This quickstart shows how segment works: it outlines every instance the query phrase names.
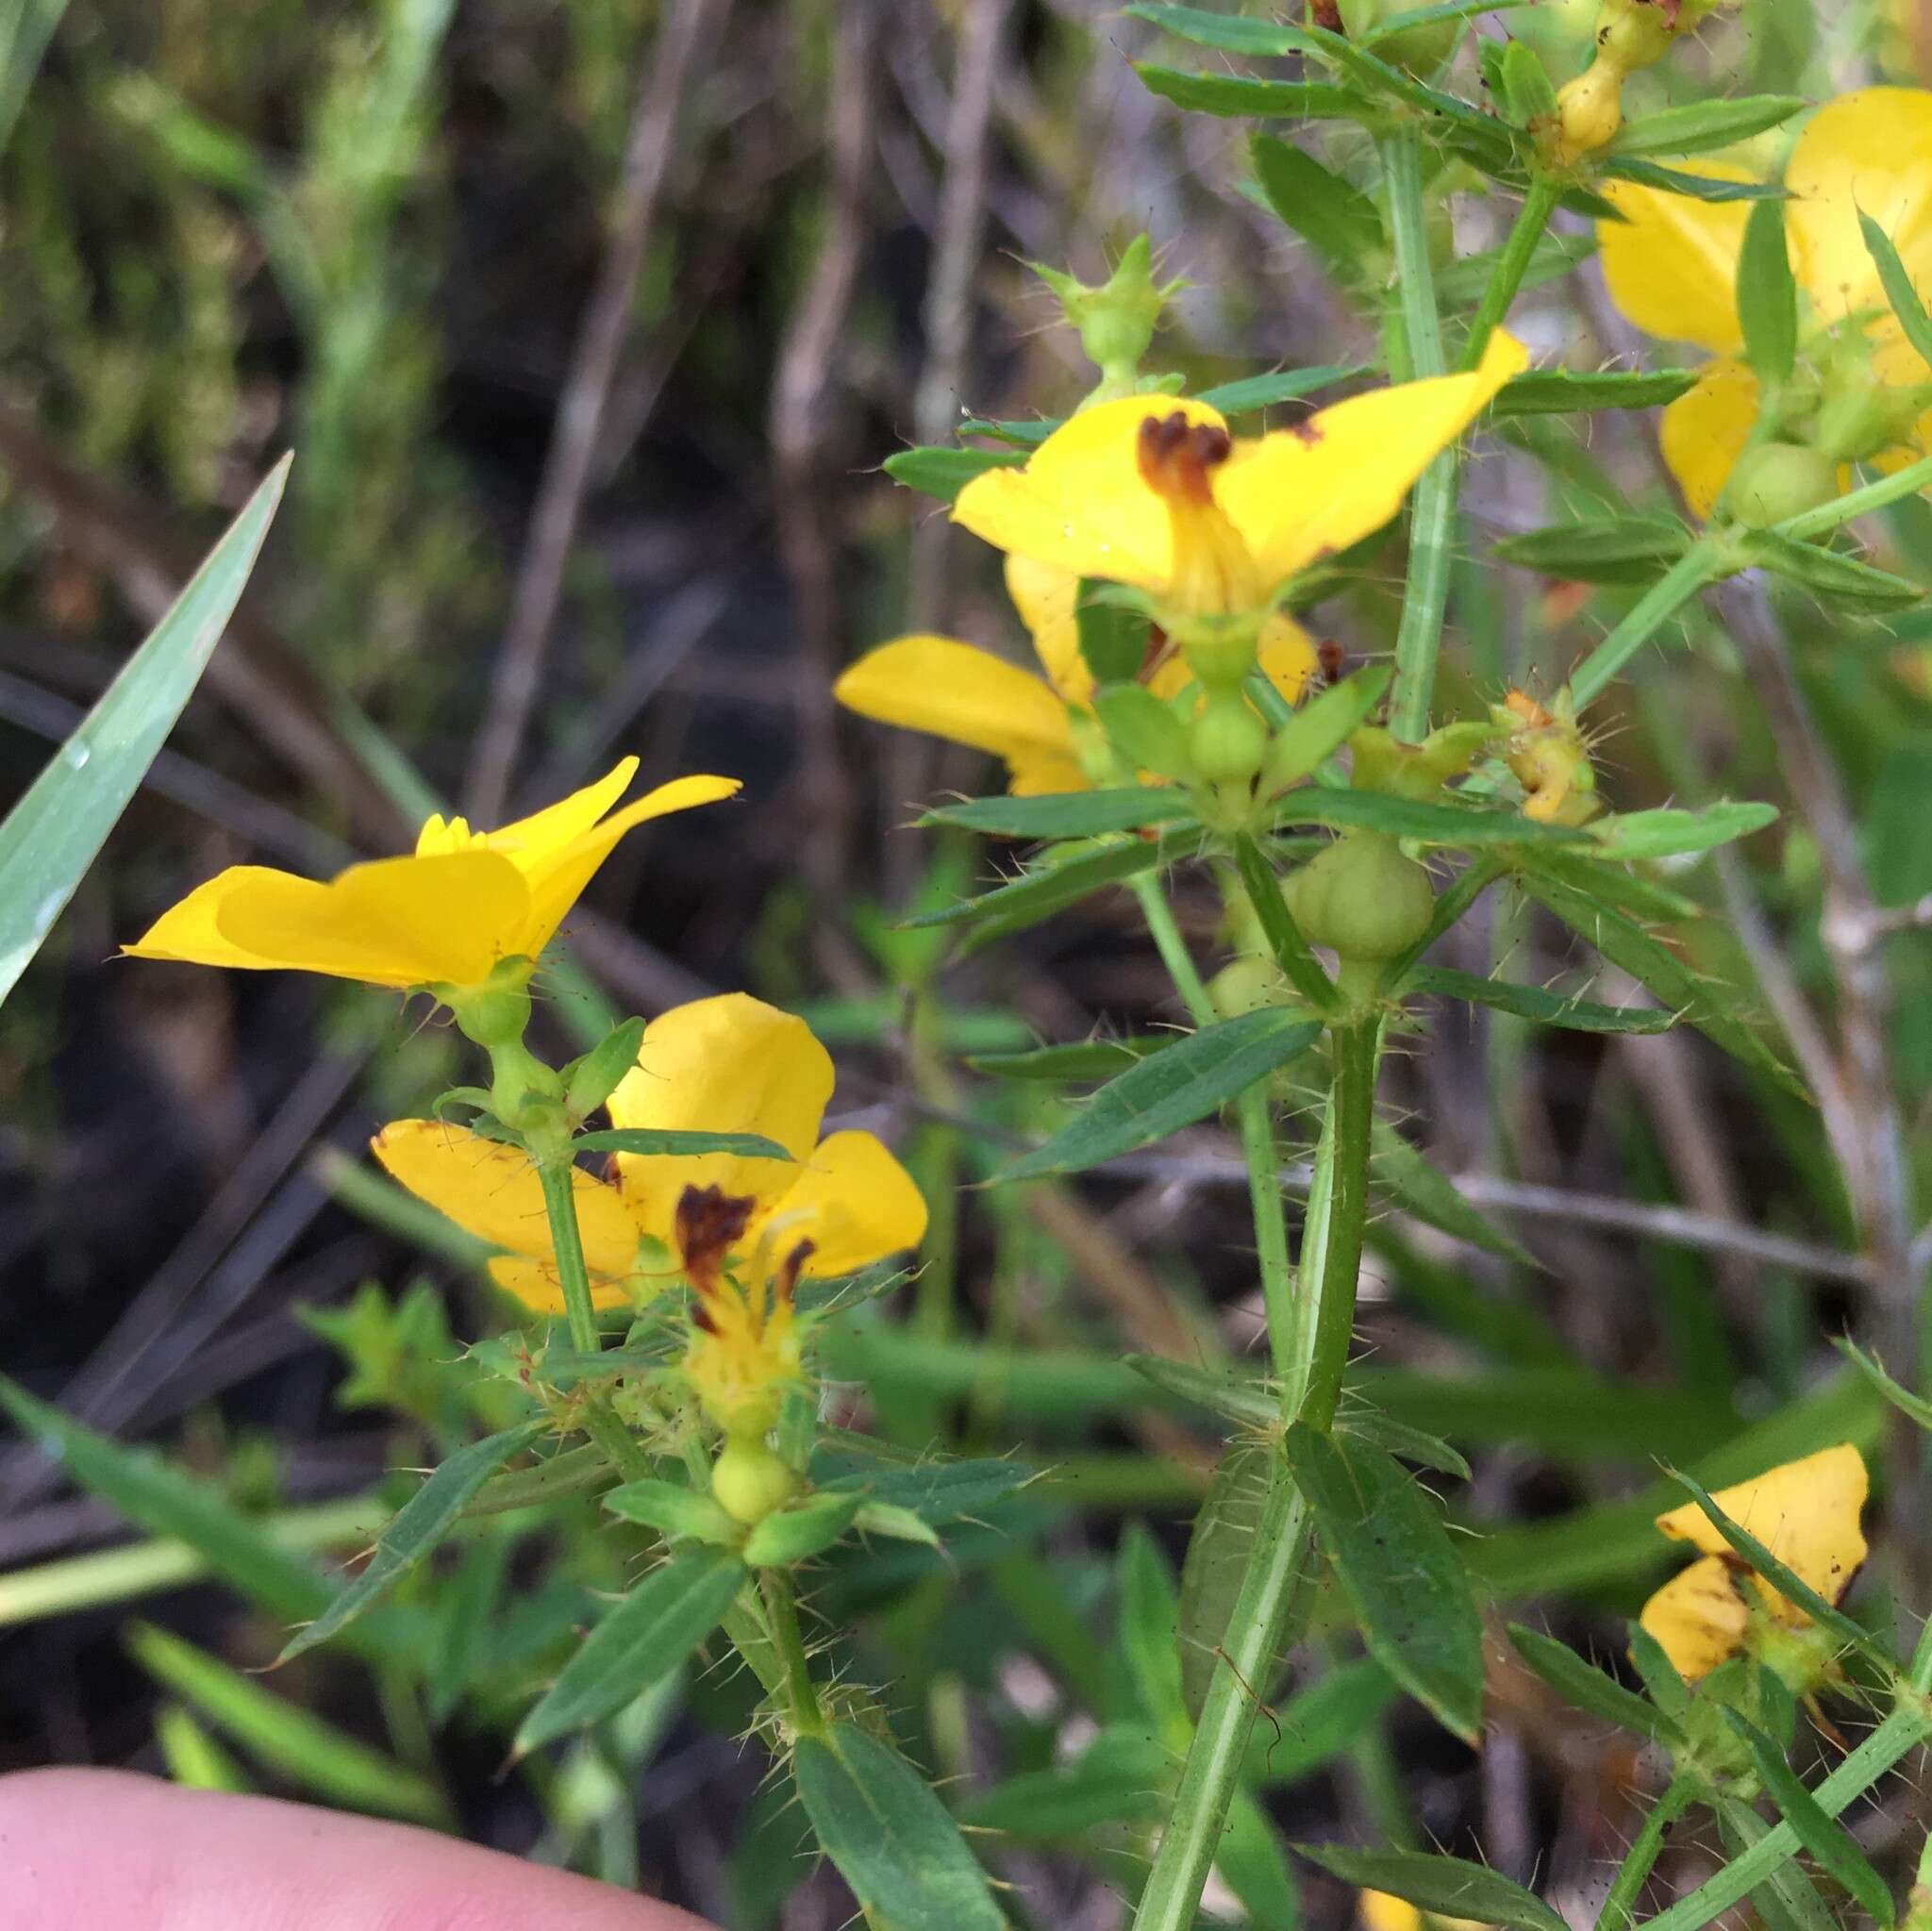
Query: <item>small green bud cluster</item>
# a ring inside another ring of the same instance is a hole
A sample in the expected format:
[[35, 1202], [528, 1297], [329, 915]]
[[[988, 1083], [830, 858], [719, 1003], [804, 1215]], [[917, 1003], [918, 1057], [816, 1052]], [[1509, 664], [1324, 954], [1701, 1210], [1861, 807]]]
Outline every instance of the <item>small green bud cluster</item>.
[[1101, 381], [1080, 406], [1132, 394], [1141, 387], [1140, 370], [1166, 303], [1187, 285], [1181, 278], [1162, 285], [1154, 275], [1150, 240], [1143, 232], [1129, 243], [1108, 280], [1097, 286], [1085, 285], [1069, 273], [1036, 263], [1030, 265], [1058, 300], [1066, 319], [1078, 334], [1084, 353], [1101, 371]]

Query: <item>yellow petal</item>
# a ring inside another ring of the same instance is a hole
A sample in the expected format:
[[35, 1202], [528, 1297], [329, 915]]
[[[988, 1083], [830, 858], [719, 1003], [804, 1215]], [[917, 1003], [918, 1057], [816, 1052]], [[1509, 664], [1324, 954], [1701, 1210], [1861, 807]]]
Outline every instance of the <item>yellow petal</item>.
[[1412, 484], [1435, 455], [1454, 442], [1508, 378], [1526, 365], [1526, 350], [1500, 328], [1494, 332], [1477, 371], [1375, 390], [1321, 411], [1295, 428], [1273, 432], [1257, 441], [1237, 441], [1231, 458], [1214, 473], [1214, 495], [1252, 552], [1261, 581], [1273, 587], [1326, 555], [1341, 550], [1383, 525], [1396, 513]]
[[1087, 783], [1075, 761], [1066, 707], [1044, 681], [986, 650], [941, 636], [919, 634], [895, 640], [866, 654], [841, 674], [833, 690], [838, 701], [868, 718], [932, 734], [998, 755], [1007, 762], [1016, 790], [1047, 791], [1084, 789]]
[[1419, 1909], [1406, 1901], [1377, 1890], [1364, 1890], [1358, 1898], [1358, 1915], [1363, 1931], [1424, 1931], [1424, 1921]]
[[1660, 424], [1660, 450], [1693, 515], [1707, 521], [1757, 420], [1759, 389], [1754, 373], [1740, 361], [1725, 358], [1708, 364], [1693, 388], [1665, 408]]
[[499, 957], [515, 955], [529, 911], [529, 891], [508, 859], [478, 845], [464, 850], [381, 860], [352, 867], [325, 885], [257, 867], [213, 902], [215, 930], [227, 944], [259, 963], [402, 988], [440, 980], [467, 986], [485, 979]]
[[542, 950], [618, 841], [641, 823], [731, 797], [741, 788], [739, 780], [714, 775], [692, 775], [667, 782], [565, 843], [531, 855], [525, 866], [529, 878], [530, 914], [516, 949], [520, 955], [534, 957]]
[[676, 1201], [687, 1186], [719, 1186], [727, 1193], [768, 1201], [785, 1192], [798, 1178], [798, 1165], [811, 1156], [835, 1079], [830, 1057], [803, 1021], [745, 994], [732, 993], [693, 1002], [661, 1014], [646, 1029], [636, 1064], [612, 1093], [608, 1108], [614, 1124], [625, 1129], [649, 1128], [761, 1134], [786, 1148], [790, 1161], [719, 1154], [690, 1158], [619, 1155], [625, 1196], [639, 1229], [672, 1242]]
[[[441, 1122], [408, 1119], [389, 1124], [370, 1142], [376, 1158], [397, 1182], [471, 1234], [528, 1259], [551, 1263], [553, 1250], [541, 1180], [532, 1158], [522, 1149]], [[576, 1168], [573, 1173], [573, 1188], [586, 1263], [593, 1277], [620, 1277], [633, 1267], [640, 1234], [619, 1190]]]
[[[1714, 353], [1731, 353], [1743, 347], [1735, 301], [1736, 271], [1750, 204], [1742, 201], [1712, 203], [1624, 181], [1604, 181], [1597, 186], [1625, 220], [1598, 222], [1597, 234], [1607, 288], [1614, 304], [1634, 325], [1659, 339], [1688, 341]], [[1699, 158], [1698, 172], [1722, 179], [1749, 180], [1746, 171]]]
[[1050, 685], [1062, 700], [1082, 704], [1091, 702], [1095, 681], [1080, 651], [1077, 618], [1078, 577], [1070, 572], [1014, 554], [1007, 557], [1004, 574], [1008, 593], [1032, 640]]
[[1726, 1563], [1714, 1556], [1703, 1556], [1650, 1596], [1641, 1614], [1640, 1623], [1661, 1646], [1679, 1673], [1688, 1683], [1698, 1680], [1739, 1651], [1749, 1626], [1749, 1611]]
[[[1837, 1602], [1864, 1560], [1868, 1549], [1858, 1521], [1870, 1486], [1865, 1462], [1856, 1446], [1846, 1442], [1775, 1468], [1752, 1480], [1715, 1492], [1712, 1498], [1724, 1513], [1765, 1544], [1776, 1557], [1826, 1600]], [[1687, 1540], [1708, 1556], [1730, 1555], [1730, 1545], [1693, 1502], [1657, 1517], [1657, 1527], [1668, 1537]], [[1805, 1619], [1780, 1597], [1774, 1606], [1787, 1622]]]
[[1288, 703], [1298, 703], [1318, 660], [1315, 643], [1306, 631], [1291, 619], [1278, 612], [1272, 614], [1263, 625], [1258, 647], [1258, 667]]
[[1081, 410], [1047, 438], [1023, 468], [989, 470], [968, 482], [952, 507], [952, 519], [999, 548], [1071, 574], [1158, 590], [1169, 580], [1174, 557], [1168, 506], [1141, 477], [1138, 451], [1140, 425], [1145, 419], [1180, 413], [1190, 421], [1224, 425], [1224, 419], [1210, 406], [1191, 399], [1154, 396], [1124, 398]]
[[1874, 86], [1840, 96], [1814, 114], [1794, 146], [1785, 175], [1790, 230], [1799, 246], [1801, 277], [1817, 321], [1832, 322], [1857, 308], [1888, 307], [1861, 235], [1858, 213], [1869, 214], [1889, 236], [1916, 285], [1932, 293], [1932, 92]]
[[[276, 891], [293, 875], [264, 867], [242, 866], [228, 868], [190, 893], [158, 919], [138, 942], [121, 948], [125, 956], [242, 969], [279, 969], [284, 961], [251, 953], [224, 935], [217, 921], [221, 907], [232, 896], [261, 891]], [[309, 881], [295, 879], [296, 885], [308, 885]]]
[[746, 1245], [771, 1238], [774, 1264], [802, 1239], [809, 1239], [815, 1245], [803, 1272], [819, 1278], [853, 1273], [891, 1254], [916, 1247], [924, 1235], [928, 1216], [925, 1200], [908, 1173], [885, 1145], [870, 1133], [849, 1130], [827, 1136], [798, 1173], [796, 1180], [747, 1226]]
[[498, 828], [488, 835], [491, 845], [511, 857], [521, 870], [529, 873], [594, 826], [626, 791], [639, 768], [640, 760], [634, 756], [622, 759], [604, 778], [525, 818]]
[[[567, 1313], [567, 1304], [554, 1264], [513, 1256], [491, 1257], [487, 1266], [495, 1283], [534, 1313], [555, 1315]], [[652, 1278], [635, 1273], [623, 1277], [591, 1274], [591, 1306], [600, 1309], [627, 1305], [653, 1288]], [[675, 1276], [675, 1269], [664, 1275], [665, 1282]]]

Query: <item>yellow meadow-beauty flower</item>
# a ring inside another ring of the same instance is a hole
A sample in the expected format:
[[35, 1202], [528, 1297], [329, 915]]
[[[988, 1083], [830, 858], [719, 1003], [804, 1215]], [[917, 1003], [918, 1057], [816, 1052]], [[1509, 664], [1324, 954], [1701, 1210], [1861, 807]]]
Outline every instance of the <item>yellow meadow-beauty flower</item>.
[[[989, 650], [943, 636], [918, 633], [883, 643], [856, 661], [839, 678], [833, 693], [846, 707], [874, 720], [924, 732], [997, 755], [1008, 764], [1010, 791], [1021, 795], [1087, 790], [1091, 783], [1079, 759], [1070, 707], [1091, 704], [1095, 681], [1080, 651], [1076, 610], [1079, 578], [1064, 570], [1009, 554], [1005, 572], [1008, 592], [1031, 637], [1044, 675], [1037, 675]], [[1293, 620], [1275, 612], [1263, 624], [1257, 662], [1288, 703], [1298, 701], [1316, 661], [1313, 642]], [[1145, 681], [1154, 694], [1166, 700], [1178, 692], [1192, 675], [1180, 653], [1171, 650], [1147, 671]]]
[[[607, 1104], [615, 1126], [758, 1134], [785, 1147], [791, 1158], [614, 1156], [606, 1180], [575, 1169], [573, 1184], [594, 1305], [611, 1307], [646, 1299], [681, 1269], [677, 1205], [690, 1187], [750, 1201], [741, 1231], [744, 1251], [787, 1254], [801, 1240], [813, 1243], [805, 1273], [817, 1278], [842, 1275], [919, 1242], [926, 1227], [926, 1205], [911, 1177], [879, 1140], [860, 1130], [818, 1137], [835, 1078], [829, 1056], [801, 1019], [736, 992], [695, 1002], [666, 1011], [646, 1028], [637, 1060]], [[563, 1309], [538, 1168], [524, 1150], [442, 1123], [418, 1120], [391, 1123], [371, 1143], [376, 1157], [395, 1179], [458, 1225], [507, 1251], [489, 1263], [496, 1282], [537, 1312]]]
[[[1823, 390], [1814, 445], [1827, 467], [1840, 455], [1894, 468], [1926, 445], [1932, 421], [1909, 391], [1932, 376], [1894, 318], [1860, 232], [1859, 211], [1871, 216], [1891, 240], [1915, 287], [1932, 292], [1932, 92], [1875, 86], [1834, 99], [1810, 119], [1794, 145], [1785, 175], [1788, 253], [1801, 299], [1801, 358]], [[1743, 336], [1736, 307], [1736, 277], [1750, 204], [1707, 202], [1626, 181], [1606, 180], [1599, 188], [1624, 219], [1597, 225], [1602, 262], [1610, 297], [1628, 320], [1653, 336], [1690, 342], [1710, 353], [1695, 387], [1664, 410], [1661, 428], [1662, 453], [1694, 514], [1708, 519], [1756, 424], [1761, 396], [1757, 378], [1742, 358]], [[1826, 410], [1855, 417], [1868, 401], [1890, 412], [1894, 425], [1868, 449], [1857, 443], [1859, 424], [1826, 420]], [[1700, 160], [1699, 171], [1722, 179], [1748, 179], [1741, 170]], [[1834, 330], [1839, 352], [1837, 376], [1828, 366]]]
[[1220, 411], [1199, 400], [1143, 395], [1097, 404], [1076, 413], [1043, 441], [1023, 467], [990, 470], [969, 481], [953, 505], [952, 519], [1004, 551], [1074, 576], [1115, 582], [1146, 591], [1158, 616], [1261, 615], [1293, 575], [1374, 532], [1392, 517], [1427, 462], [1457, 438], [1527, 358], [1521, 343], [1498, 329], [1476, 371], [1374, 390], [1318, 412], [1297, 425], [1251, 439], [1233, 436]]
[[[1762, 1542], [1775, 1557], [1826, 1600], [1835, 1604], [1849, 1587], [1868, 1550], [1858, 1521], [1868, 1491], [1868, 1472], [1857, 1447], [1847, 1442], [1773, 1469], [1757, 1478], [1717, 1491], [1711, 1498], [1724, 1514]], [[1792, 1630], [1809, 1627], [1809, 1617], [1762, 1578], [1743, 1573], [1740, 1559], [1694, 1501], [1657, 1518], [1659, 1530], [1702, 1551], [1699, 1558], [1650, 1597], [1639, 1620], [1688, 1682], [1704, 1677], [1742, 1648], [1753, 1619], [1748, 1590], [1774, 1622]]]
[[305, 970], [391, 988], [481, 986], [502, 959], [536, 959], [621, 837], [641, 822], [729, 797], [741, 788], [737, 780], [708, 775], [676, 778], [613, 813], [639, 766], [628, 757], [601, 780], [536, 814], [491, 832], [473, 831], [464, 820], [432, 816], [423, 827], [413, 855], [352, 866], [325, 884], [258, 865], [229, 868], [176, 904], [125, 954], [243, 970]]

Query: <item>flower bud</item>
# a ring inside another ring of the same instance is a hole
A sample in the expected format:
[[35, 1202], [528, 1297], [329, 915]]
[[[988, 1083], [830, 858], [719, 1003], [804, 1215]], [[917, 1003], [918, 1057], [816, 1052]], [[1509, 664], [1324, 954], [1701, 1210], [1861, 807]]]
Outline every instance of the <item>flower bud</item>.
[[1783, 442], [1766, 442], [1742, 454], [1734, 467], [1720, 497], [1723, 509], [1736, 522], [1751, 528], [1762, 528], [1818, 507], [1840, 493], [1837, 461], [1818, 449]]
[[734, 1520], [748, 1526], [756, 1525], [789, 1502], [799, 1488], [797, 1473], [762, 1440], [753, 1436], [729, 1438], [712, 1467], [711, 1486], [714, 1498]]
[[1342, 959], [1380, 962], [1400, 955], [1424, 935], [1434, 913], [1434, 889], [1425, 868], [1402, 853], [1394, 840], [1379, 832], [1357, 829], [1347, 832], [1289, 879], [1286, 891], [1291, 910], [1309, 942], [1334, 950]]
[[1109, 279], [1095, 288], [1082, 284], [1072, 275], [1036, 263], [1032, 268], [1058, 299], [1067, 322], [1078, 331], [1084, 353], [1102, 370], [1102, 383], [1089, 401], [1133, 393], [1141, 360], [1147, 352], [1165, 303], [1187, 285], [1180, 279], [1161, 286], [1154, 277], [1149, 239], [1143, 233], [1129, 243]]

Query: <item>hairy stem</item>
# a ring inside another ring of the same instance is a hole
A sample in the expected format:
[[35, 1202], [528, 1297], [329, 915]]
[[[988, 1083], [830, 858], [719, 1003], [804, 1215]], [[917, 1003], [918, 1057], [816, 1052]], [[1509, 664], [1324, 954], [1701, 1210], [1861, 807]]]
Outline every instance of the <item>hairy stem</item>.
[[1568, 688], [1574, 702], [1580, 707], [1597, 696], [1677, 610], [1724, 572], [1723, 546], [1707, 537], [1693, 543], [1671, 569], [1654, 584], [1572, 674]]
[[1627, 1931], [1635, 1923], [1635, 1910], [1644, 1886], [1660, 1853], [1669, 1828], [1699, 1796], [1702, 1781], [1688, 1774], [1680, 1774], [1669, 1785], [1648, 1814], [1619, 1868], [1598, 1917], [1596, 1931]]
[[1533, 175], [1516, 220], [1492, 270], [1465, 344], [1460, 366], [1469, 371], [1478, 366], [1491, 332], [1502, 323], [1522, 284], [1536, 248], [1558, 202], [1561, 190], [1554, 175], [1540, 173]]
[[791, 1584], [787, 1571], [767, 1567], [758, 1572], [769, 1624], [783, 1668], [790, 1712], [794, 1730], [801, 1735], [822, 1734], [824, 1724], [801, 1633]]

